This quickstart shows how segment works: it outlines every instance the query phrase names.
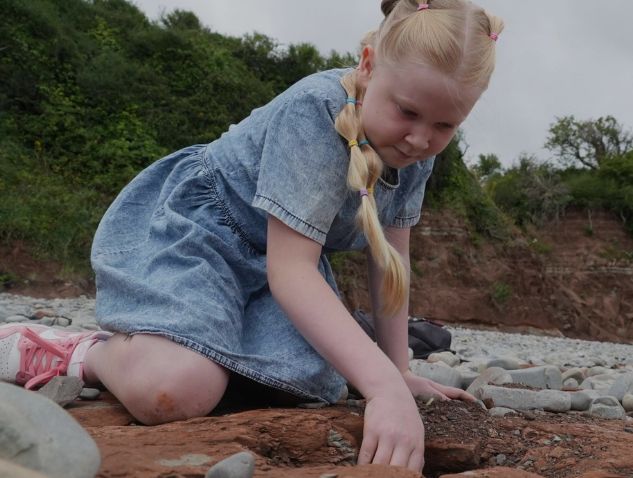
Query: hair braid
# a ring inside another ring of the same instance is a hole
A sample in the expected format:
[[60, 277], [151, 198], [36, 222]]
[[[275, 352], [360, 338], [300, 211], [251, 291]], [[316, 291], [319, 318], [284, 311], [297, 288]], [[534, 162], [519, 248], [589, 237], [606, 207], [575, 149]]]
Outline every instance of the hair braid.
[[[373, 194], [366, 196], [361, 196], [360, 206], [357, 215], [357, 222], [362, 229], [367, 240], [372, 257], [384, 273], [382, 286], [382, 309], [380, 313], [392, 315], [402, 306], [407, 294], [408, 282], [408, 276], [399, 254], [387, 240], [379, 220], [376, 204]], [[350, 161], [347, 180], [350, 189], [357, 192], [364, 188], [371, 192], [382, 173], [383, 163], [369, 144], [361, 146], [355, 145], [350, 148]], [[358, 109], [352, 103], [347, 103], [337, 117], [335, 124], [336, 129], [347, 141], [360, 140], [363, 135]], [[353, 70], [342, 78], [341, 82], [348, 95], [353, 98], [362, 99], [363, 93], [357, 86], [356, 75]]]

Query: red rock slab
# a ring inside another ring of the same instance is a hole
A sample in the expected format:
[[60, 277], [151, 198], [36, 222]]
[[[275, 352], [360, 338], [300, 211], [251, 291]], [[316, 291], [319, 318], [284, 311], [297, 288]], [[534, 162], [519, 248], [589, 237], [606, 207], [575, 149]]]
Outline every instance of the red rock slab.
[[505, 467], [495, 467], [486, 469], [474, 470], [456, 474], [449, 474], [441, 475], [440, 478], [544, 478], [540, 475], [522, 470]]
[[[415, 472], [398, 468], [354, 467], [363, 431], [362, 408], [339, 405], [318, 409], [284, 408], [265, 408], [211, 416], [150, 427], [139, 425], [114, 398], [106, 394], [97, 402], [79, 402], [68, 410], [92, 435], [101, 451], [102, 465], [98, 476], [102, 478], [120, 476], [175, 478], [203, 477], [211, 465], [237, 452], [247, 450], [256, 456], [256, 477], [318, 477], [326, 473], [336, 473], [341, 477], [379, 476], [384, 478], [418, 476]], [[521, 472], [528, 472], [548, 478], [612, 478], [633, 477], [633, 425], [623, 420], [603, 420], [576, 414], [532, 413], [494, 419], [476, 405], [452, 401], [419, 406], [426, 429], [425, 476], [436, 477], [448, 473], [499, 473], [498, 465]]]

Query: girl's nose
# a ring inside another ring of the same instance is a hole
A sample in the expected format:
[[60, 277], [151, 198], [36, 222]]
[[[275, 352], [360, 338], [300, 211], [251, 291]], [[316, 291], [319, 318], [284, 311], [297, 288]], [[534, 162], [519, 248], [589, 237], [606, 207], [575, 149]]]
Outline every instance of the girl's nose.
[[430, 129], [425, 126], [419, 126], [414, 129], [406, 136], [406, 140], [416, 152], [423, 151], [427, 149], [431, 140], [431, 136]]

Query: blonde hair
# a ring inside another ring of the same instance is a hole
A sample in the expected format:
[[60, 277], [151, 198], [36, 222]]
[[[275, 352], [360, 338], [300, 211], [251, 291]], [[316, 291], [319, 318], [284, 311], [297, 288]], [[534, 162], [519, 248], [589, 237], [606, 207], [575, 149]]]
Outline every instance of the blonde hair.
[[[378, 30], [367, 34], [362, 40], [361, 47], [369, 45], [375, 48], [376, 56], [383, 63], [400, 64], [407, 62], [425, 65], [451, 77], [459, 84], [486, 88], [494, 69], [496, 36], [503, 30], [503, 22], [467, 0], [429, 0], [427, 9], [418, 11], [419, 2], [410, 0], [383, 0], [381, 7], [385, 17]], [[382, 294], [382, 314], [393, 315], [404, 304], [409, 284], [408, 274], [397, 251], [388, 243], [379, 220], [376, 205], [372, 192], [382, 173], [383, 163], [364, 137], [359, 110], [353, 101], [348, 101], [337, 117], [335, 124], [337, 132], [350, 142], [350, 161], [347, 179], [348, 186], [353, 191], [369, 190], [369, 195], [362, 195], [357, 217], [357, 221], [367, 240], [372, 258], [383, 271]], [[357, 81], [356, 72], [352, 71], [342, 78], [341, 82], [349, 97], [361, 101], [364, 94]]]

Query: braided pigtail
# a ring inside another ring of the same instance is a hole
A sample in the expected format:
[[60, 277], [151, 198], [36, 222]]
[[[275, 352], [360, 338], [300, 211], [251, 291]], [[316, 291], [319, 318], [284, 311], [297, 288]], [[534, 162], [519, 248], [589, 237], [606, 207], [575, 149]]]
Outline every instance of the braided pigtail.
[[337, 132], [347, 140], [350, 146], [350, 160], [347, 181], [350, 190], [359, 192], [361, 199], [356, 221], [364, 232], [373, 259], [384, 272], [382, 286], [382, 314], [392, 315], [402, 306], [407, 294], [408, 276], [399, 254], [387, 240], [379, 220], [376, 204], [373, 194], [374, 187], [382, 173], [383, 163], [363, 135], [358, 108], [363, 92], [357, 87], [356, 74], [353, 70], [340, 80], [348, 96], [348, 100], [336, 119], [335, 125]]

